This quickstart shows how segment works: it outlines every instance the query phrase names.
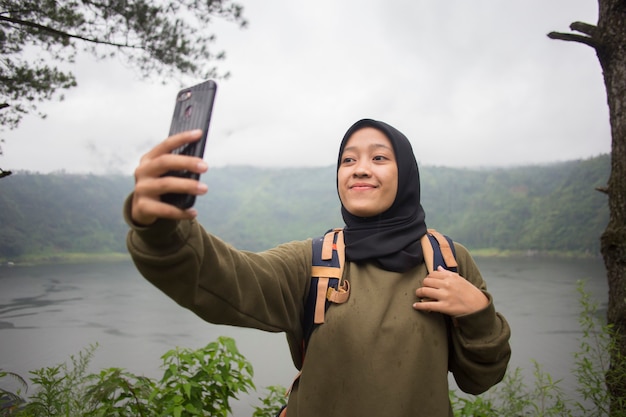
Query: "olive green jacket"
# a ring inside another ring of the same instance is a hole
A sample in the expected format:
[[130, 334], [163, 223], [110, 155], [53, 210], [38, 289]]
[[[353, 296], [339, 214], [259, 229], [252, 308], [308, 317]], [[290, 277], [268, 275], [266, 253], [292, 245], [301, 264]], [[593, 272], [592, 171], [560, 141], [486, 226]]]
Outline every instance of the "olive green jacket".
[[289, 394], [288, 417], [309, 417], [452, 416], [448, 394], [448, 371], [452, 372], [459, 388], [474, 395], [483, 392], [502, 379], [510, 357], [510, 329], [504, 318], [496, 312], [478, 268], [464, 247], [455, 243], [459, 273], [485, 292], [491, 302], [484, 310], [450, 320], [441, 314], [414, 311], [412, 304], [416, 301], [415, 292], [427, 274], [425, 264], [403, 273], [387, 272], [370, 263], [346, 263], [343, 278], [350, 281], [350, 296], [346, 304], [332, 305], [327, 312], [325, 323], [313, 331], [303, 364], [299, 352], [302, 341], [302, 318], [311, 275], [311, 240], [290, 242], [260, 253], [241, 251], [208, 233], [195, 221], [159, 220], [150, 227], [138, 227], [129, 220], [129, 198], [125, 207], [125, 217], [131, 229], [127, 238], [127, 246], [137, 268], [144, 277], [179, 304], [211, 323], [248, 327], [273, 332], [285, 332], [295, 366], [303, 372]]

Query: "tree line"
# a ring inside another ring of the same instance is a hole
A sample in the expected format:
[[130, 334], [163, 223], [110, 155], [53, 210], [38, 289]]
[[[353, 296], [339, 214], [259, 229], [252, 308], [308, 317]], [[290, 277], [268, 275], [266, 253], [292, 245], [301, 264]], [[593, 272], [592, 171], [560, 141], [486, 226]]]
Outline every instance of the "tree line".
[[[552, 252], [600, 255], [600, 236], [608, 221], [607, 196], [595, 189], [605, 187], [610, 171], [609, 155], [601, 155], [593, 158], [549, 164], [495, 169], [465, 169], [429, 166], [421, 166], [422, 199], [427, 225], [444, 233], [473, 250]], [[123, 201], [132, 189], [132, 177], [119, 175], [82, 175], [62, 173], [45, 174], [18, 172], [0, 182], [0, 261], [17, 261], [34, 257], [53, 257], [71, 253], [126, 253], [125, 236], [128, 229], [122, 218]], [[259, 251], [283, 242], [321, 235], [329, 228], [343, 226], [335, 184], [335, 167], [269, 169], [245, 166], [213, 168], [204, 178], [209, 187], [209, 193], [196, 201], [200, 222], [213, 233], [241, 249]]]

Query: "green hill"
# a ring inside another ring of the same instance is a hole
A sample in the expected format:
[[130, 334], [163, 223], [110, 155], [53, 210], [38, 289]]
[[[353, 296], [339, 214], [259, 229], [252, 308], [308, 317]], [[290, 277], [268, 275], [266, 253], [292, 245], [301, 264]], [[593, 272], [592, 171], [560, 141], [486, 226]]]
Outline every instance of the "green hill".
[[[610, 167], [609, 155], [589, 159], [544, 165], [497, 169], [458, 169], [428, 166], [421, 167], [422, 199], [428, 226], [442, 231], [473, 250], [486, 249], [521, 251], [554, 251], [599, 254], [599, 238], [608, 220], [607, 196], [593, 189], [607, 184]], [[127, 229], [121, 217], [121, 208], [124, 198], [132, 189], [132, 177], [16, 172], [0, 181], [0, 260], [19, 260], [26, 257], [60, 255], [70, 253], [125, 253], [125, 236]], [[329, 228], [342, 225], [335, 185], [335, 167], [274, 169], [238, 166], [211, 169], [204, 179], [209, 184], [209, 194], [196, 200], [200, 221], [210, 231], [242, 249], [262, 250], [282, 242], [319, 235]]]

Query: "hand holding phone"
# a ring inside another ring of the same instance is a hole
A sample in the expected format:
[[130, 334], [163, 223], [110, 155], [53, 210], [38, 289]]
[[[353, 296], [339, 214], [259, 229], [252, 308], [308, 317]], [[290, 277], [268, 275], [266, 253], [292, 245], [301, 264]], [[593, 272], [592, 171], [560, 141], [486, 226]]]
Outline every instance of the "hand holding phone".
[[[217, 85], [212, 79], [193, 86], [180, 90], [177, 95], [169, 133], [168, 137], [187, 130], [202, 129], [202, 136], [198, 141], [186, 144], [170, 151], [174, 154], [203, 157], [217, 88]], [[189, 194], [170, 193], [161, 195], [161, 200], [182, 209], [191, 208], [195, 202], [195, 196]], [[199, 180], [201, 174], [183, 170], [181, 171], [170, 171], [163, 175]]]

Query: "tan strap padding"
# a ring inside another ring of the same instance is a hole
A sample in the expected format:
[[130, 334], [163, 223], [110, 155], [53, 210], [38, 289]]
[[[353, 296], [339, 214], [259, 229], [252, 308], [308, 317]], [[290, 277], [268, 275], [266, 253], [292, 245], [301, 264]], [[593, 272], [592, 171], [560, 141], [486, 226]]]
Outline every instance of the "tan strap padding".
[[438, 232], [434, 229], [428, 229], [428, 233], [435, 237], [439, 244], [441, 250], [442, 256], [447, 267], [451, 268], [458, 266], [455, 258], [451, 248], [447, 239], [442, 234]]
[[328, 288], [329, 278], [325, 277], [319, 277], [318, 280], [317, 295], [315, 304], [314, 321], [315, 324], [319, 324], [324, 323], [325, 309], [325, 302]]
[[[344, 281], [341, 286], [340, 285], [336, 291], [333, 287], [328, 288], [327, 299], [332, 302], [340, 304], [344, 303], [348, 300], [350, 293], [350, 285], [348, 281]], [[339, 264], [338, 273], [338, 278], [341, 280], [343, 273], [345, 261], [345, 245], [343, 237], [343, 229], [333, 229], [337, 236], [334, 246], [337, 252]]]
[[334, 303], [339, 304], [345, 303], [348, 299], [350, 294], [350, 286], [348, 281], [344, 281], [342, 285], [338, 290], [331, 287], [328, 288], [326, 298], [330, 301]]
[[429, 273], [433, 272], [434, 258], [434, 251], [430, 240], [426, 233], [421, 239], [421, 243], [424, 259], [427, 269]]
[[311, 276], [316, 277], [325, 277], [341, 279], [342, 270], [341, 272], [340, 268], [323, 266], [322, 266], [312, 266]]
[[332, 258], [333, 243], [335, 234], [335, 233], [334, 229], [333, 231], [329, 231], [324, 237], [322, 246], [321, 257], [322, 260], [331, 260]]

